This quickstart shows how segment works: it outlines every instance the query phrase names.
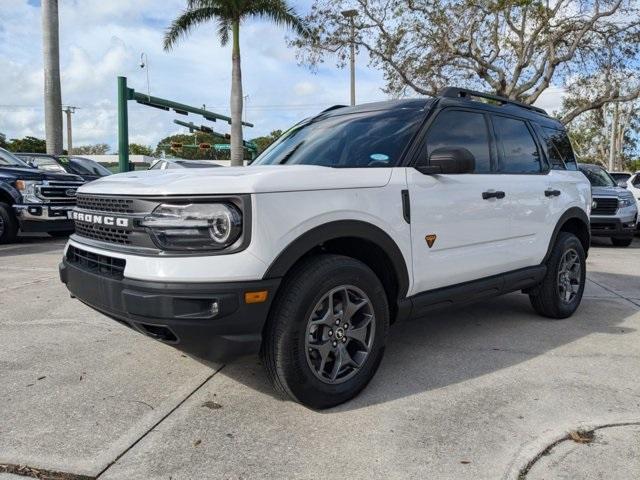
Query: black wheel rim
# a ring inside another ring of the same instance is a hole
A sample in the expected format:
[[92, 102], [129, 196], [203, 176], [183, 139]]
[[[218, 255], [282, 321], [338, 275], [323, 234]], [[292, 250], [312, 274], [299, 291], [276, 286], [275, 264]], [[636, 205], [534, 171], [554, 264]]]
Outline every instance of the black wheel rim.
[[563, 255], [559, 264], [557, 280], [558, 292], [560, 300], [565, 303], [571, 303], [576, 297], [580, 288], [582, 275], [582, 271], [580, 257], [575, 249], [568, 249]]
[[345, 382], [357, 374], [365, 363], [371, 351], [374, 339], [376, 319], [371, 301], [363, 291], [352, 285], [342, 285], [327, 292], [316, 305], [307, 322], [305, 341], [306, 356], [308, 364], [316, 378], [327, 384], [337, 384]]

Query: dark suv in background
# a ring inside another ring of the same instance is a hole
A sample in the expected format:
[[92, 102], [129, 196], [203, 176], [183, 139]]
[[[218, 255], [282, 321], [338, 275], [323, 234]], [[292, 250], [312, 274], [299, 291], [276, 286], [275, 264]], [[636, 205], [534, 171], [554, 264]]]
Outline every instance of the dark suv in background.
[[638, 217], [638, 210], [633, 194], [625, 188], [618, 186], [618, 184], [607, 171], [597, 165], [585, 164], [580, 164], [579, 169], [590, 181], [592, 188], [592, 206], [590, 220], [592, 236], [609, 237], [614, 246], [626, 247], [632, 243]]
[[77, 175], [48, 172], [33, 168], [8, 151], [0, 148], [0, 244], [13, 242], [16, 238], [18, 231], [48, 233], [53, 236], [66, 235], [74, 230], [73, 222], [68, 219], [67, 212], [75, 206], [77, 189], [85, 182]]
[[73, 156], [61, 156], [38, 153], [17, 153], [16, 155], [26, 163], [35, 168], [46, 171], [65, 173], [70, 173], [81, 176], [86, 181], [91, 181], [113, 174], [106, 167], [93, 160], [81, 157]]

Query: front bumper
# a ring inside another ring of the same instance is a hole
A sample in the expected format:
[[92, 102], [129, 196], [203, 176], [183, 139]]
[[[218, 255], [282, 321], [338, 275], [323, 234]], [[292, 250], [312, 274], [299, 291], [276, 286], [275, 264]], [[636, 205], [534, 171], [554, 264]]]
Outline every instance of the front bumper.
[[[204, 360], [222, 362], [244, 355], [259, 352], [263, 329], [272, 300], [280, 283], [280, 279], [227, 283], [172, 283], [110, 278], [78, 267], [65, 258], [60, 265], [60, 277], [72, 295], [101, 313], [145, 335], [173, 346], [191, 356]], [[245, 292], [267, 291], [267, 300], [262, 303], [245, 303]], [[213, 312], [213, 302], [217, 302], [217, 314]]]
[[21, 230], [25, 232], [41, 232], [64, 231], [74, 231], [74, 222], [68, 219], [67, 212], [73, 209], [74, 205], [65, 204], [61, 205], [49, 204], [18, 204], [13, 206]]
[[590, 220], [592, 236], [623, 238], [628, 238], [633, 237], [637, 226], [637, 213], [629, 217], [613, 217], [591, 216]]

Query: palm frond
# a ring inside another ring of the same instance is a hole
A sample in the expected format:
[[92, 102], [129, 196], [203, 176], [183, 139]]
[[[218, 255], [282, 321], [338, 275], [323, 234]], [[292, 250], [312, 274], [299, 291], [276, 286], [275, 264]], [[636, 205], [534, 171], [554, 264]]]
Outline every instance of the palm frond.
[[244, 13], [244, 15], [257, 17], [271, 20], [277, 25], [289, 28], [299, 35], [305, 37], [310, 34], [310, 30], [302, 18], [298, 15], [293, 7], [288, 4], [286, 0], [254, 0], [246, 2], [248, 7]]
[[195, 26], [213, 19], [217, 18], [220, 13], [218, 9], [210, 7], [202, 7], [204, 8], [189, 9], [184, 11], [179, 17], [175, 19], [166, 31], [164, 36], [163, 45], [164, 50], [168, 51], [174, 46], [181, 37], [187, 35]]
[[219, 38], [222, 46], [227, 46], [229, 39], [229, 33], [231, 29], [231, 22], [227, 19], [219, 18], [217, 28]]

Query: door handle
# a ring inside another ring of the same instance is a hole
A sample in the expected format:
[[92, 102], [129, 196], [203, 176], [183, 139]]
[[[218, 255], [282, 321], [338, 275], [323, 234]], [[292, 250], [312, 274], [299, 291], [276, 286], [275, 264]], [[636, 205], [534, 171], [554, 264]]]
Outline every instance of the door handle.
[[503, 191], [487, 191], [482, 193], [482, 198], [486, 200], [492, 198], [501, 199], [505, 197], [505, 192]]
[[561, 195], [561, 191], [559, 190], [552, 189], [548, 189], [546, 190], [545, 191], [545, 196], [548, 197], [557, 196]]

